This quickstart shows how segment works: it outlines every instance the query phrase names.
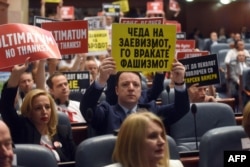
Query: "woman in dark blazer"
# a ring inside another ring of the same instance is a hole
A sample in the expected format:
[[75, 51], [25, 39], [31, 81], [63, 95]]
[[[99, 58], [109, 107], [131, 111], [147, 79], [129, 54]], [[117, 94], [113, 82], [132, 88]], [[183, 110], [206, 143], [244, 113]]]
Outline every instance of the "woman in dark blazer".
[[15, 144], [21, 143], [34, 144], [39, 144], [49, 148], [54, 154], [58, 162], [73, 161], [75, 153], [75, 145], [70, 132], [67, 126], [63, 125], [58, 125], [58, 115], [55, 106], [54, 101], [48, 92], [44, 90], [39, 89], [35, 89], [28, 92], [25, 96], [23, 103], [21, 107], [21, 115], [18, 114], [14, 106], [15, 99], [17, 92], [18, 88], [18, 82], [20, 74], [26, 70], [28, 62], [23, 65], [19, 66], [14, 66], [10, 77], [8, 81], [4, 86], [2, 91], [0, 103], [0, 109], [2, 118], [6, 123], [9, 126], [13, 140]]

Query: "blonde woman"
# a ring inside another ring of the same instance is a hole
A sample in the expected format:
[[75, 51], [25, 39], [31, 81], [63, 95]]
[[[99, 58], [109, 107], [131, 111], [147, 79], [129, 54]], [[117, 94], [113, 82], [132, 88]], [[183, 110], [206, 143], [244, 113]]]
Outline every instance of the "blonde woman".
[[9, 79], [5, 84], [2, 93], [0, 103], [1, 103], [0, 108], [2, 118], [7, 125], [10, 129], [12, 137], [14, 143], [33, 144], [39, 144], [44, 146], [50, 149], [54, 154], [58, 162], [59, 161], [73, 161], [75, 153], [75, 145], [73, 141], [71, 133], [68, 131], [68, 127], [63, 125], [58, 125], [58, 116], [55, 107], [54, 101], [48, 92], [44, 90], [40, 89], [35, 89], [30, 91], [26, 94], [23, 102], [21, 108], [21, 115], [18, 115], [14, 106], [15, 97], [17, 92], [19, 75], [23, 73], [27, 69], [28, 65], [28, 61], [27, 59], [25, 65], [16, 65], [13, 69]]
[[177, 160], [170, 160], [169, 155], [168, 144], [164, 125], [160, 118], [151, 112], [144, 111], [140, 112], [134, 113], [128, 116], [123, 123], [119, 131], [118, 136], [113, 154], [113, 161], [117, 163], [107, 166], [109, 167], [183, 167], [181, 161]]

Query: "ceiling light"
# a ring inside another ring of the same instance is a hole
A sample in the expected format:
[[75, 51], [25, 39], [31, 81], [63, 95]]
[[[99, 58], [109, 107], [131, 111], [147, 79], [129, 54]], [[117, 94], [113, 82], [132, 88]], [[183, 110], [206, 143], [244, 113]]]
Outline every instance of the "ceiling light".
[[224, 4], [228, 4], [232, 1], [230, 0], [220, 0], [220, 3]]

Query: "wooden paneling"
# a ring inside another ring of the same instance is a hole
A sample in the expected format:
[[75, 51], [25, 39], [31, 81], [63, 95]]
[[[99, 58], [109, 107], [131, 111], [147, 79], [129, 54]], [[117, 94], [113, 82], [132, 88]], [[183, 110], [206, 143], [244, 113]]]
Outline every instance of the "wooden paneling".
[[0, 0], [0, 17], [1, 15], [0, 20], [0, 26], [2, 24], [6, 24], [8, 21], [8, 9], [9, 3], [8, 5], [7, 0]]

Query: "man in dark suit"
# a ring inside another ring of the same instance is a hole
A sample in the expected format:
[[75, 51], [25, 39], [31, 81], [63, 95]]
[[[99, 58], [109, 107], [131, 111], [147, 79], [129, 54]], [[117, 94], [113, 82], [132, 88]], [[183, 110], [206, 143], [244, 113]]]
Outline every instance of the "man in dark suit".
[[141, 91], [141, 77], [139, 73], [135, 72], [117, 72], [116, 77], [115, 89], [118, 99], [117, 104], [113, 105], [105, 101], [104, 101], [97, 105], [98, 100], [105, 86], [110, 87], [106, 84], [108, 80], [111, 75], [115, 74], [115, 63], [112, 57], [107, 57], [109, 58], [104, 59], [100, 67], [100, 74], [97, 80], [92, 83], [85, 93], [81, 101], [80, 108], [81, 111], [89, 125], [91, 127], [95, 130], [95, 135], [99, 135], [108, 134], [112, 133], [119, 128], [126, 116], [132, 112], [136, 112], [141, 108], [145, 108], [152, 112], [153, 112], [162, 118], [166, 126], [170, 125], [174, 123], [184, 116], [189, 110], [190, 105], [188, 95], [184, 81], [185, 69], [183, 65], [175, 60], [173, 64], [172, 71], [173, 80], [175, 84], [175, 103], [170, 105], [165, 105], [159, 106], [153, 101], [149, 101], [146, 103], [140, 103]]

